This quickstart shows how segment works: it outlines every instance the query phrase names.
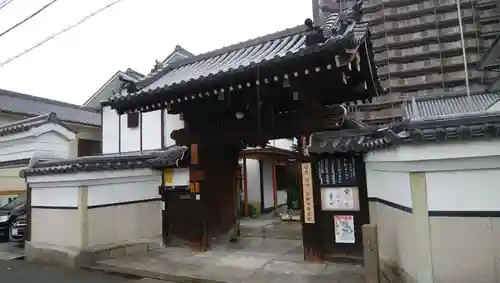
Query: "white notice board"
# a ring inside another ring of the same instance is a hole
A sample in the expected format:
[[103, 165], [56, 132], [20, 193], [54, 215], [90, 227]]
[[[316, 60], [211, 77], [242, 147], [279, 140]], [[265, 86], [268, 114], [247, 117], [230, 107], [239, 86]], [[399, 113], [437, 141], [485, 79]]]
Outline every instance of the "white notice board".
[[359, 211], [359, 191], [357, 187], [326, 187], [321, 189], [321, 195], [322, 211]]

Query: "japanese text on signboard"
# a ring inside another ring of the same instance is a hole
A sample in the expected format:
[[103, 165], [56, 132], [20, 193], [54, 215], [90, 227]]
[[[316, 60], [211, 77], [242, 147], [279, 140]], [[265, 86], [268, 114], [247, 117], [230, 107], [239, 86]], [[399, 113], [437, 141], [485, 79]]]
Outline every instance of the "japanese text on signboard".
[[303, 205], [304, 211], [304, 223], [315, 223], [314, 210], [313, 192], [312, 175], [312, 170], [311, 163], [303, 163], [302, 166], [302, 177], [303, 197], [304, 207]]

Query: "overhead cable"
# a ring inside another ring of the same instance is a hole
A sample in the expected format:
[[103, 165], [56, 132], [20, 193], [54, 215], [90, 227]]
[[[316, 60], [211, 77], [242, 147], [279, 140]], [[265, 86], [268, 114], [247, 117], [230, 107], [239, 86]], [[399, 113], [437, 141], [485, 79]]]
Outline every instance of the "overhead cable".
[[34, 17], [53, 4], [59, 0], [52, 0], [52, 1], [42, 7], [35, 12], [19, 22], [14, 25], [6, 30], [4, 32], [0, 33], [0, 37], [4, 36], [4, 35], [13, 30], [21, 25]]
[[6, 0], [0, 3], [0, 10], [5, 7], [9, 4], [13, 2], [15, 0]]
[[53, 34], [41, 41], [29, 48], [16, 55], [11, 57], [8, 59], [0, 63], [0, 67], [2, 67], [24, 55], [37, 48], [58, 36], [80, 25], [86, 21], [107, 9], [117, 4], [124, 0], [115, 0], [109, 4], [89, 14], [75, 23], [66, 27], [59, 31]]

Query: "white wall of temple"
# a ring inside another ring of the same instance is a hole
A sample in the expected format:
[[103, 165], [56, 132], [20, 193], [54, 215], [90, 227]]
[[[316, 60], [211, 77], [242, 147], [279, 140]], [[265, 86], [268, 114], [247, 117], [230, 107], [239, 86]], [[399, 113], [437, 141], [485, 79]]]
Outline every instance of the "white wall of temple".
[[412, 207], [411, 190], [409, 172], [380, 171], [374, 168], [371, 163], [367, 162], [366, 165], [366, 174], [368, 193], [368, 197], [390, 202], [395, 204], [404, 206], [410, 208]]
[[132, 202], [154, 200], [159, 200], [161, 196], [159, 195], [158, 187], [161, 183], [162, 179], [160, 173], [156, 171], [148, 171], [148, 175], [142, 176], [139, 178], [134, 179], [130, 178], [125, 178], [126, 182], [118, 182], [106, 184], [94, 185], [88, 187], [88, 206], [91, 207]]
[[25, 165], [21, 166], [12, 166], [0, 167], [0, 195], [9, 194], [9, 192], [24, 192], [26, 188], [25, 180], [19, 176], [19, 172], [27, 166]]
[[[381, 258], [396, 263], [414, 279], [425, 274], [436, 283], [455, 282], [465, 283], [477, 281], [477, 274], [481, 274], [482, 282], [500, 282], [496, 265], [500, 252], [498, 252], [500, 219], [498, 215], [500, 208], [500, 193], [498, 183], [500, 172], [500, 140], [495, 139], [476, 141], [468, 141], [406, 145], [371, 152], [365, 155], [368, 192], [369, 196], [382, 200], [377, 204], [370, 204], [370, 217], [379, 227], [378, 233]], [[388, 203], [389, 202], [412, 208], [412, 212], [406, 212]], [[453, 236], [466, 234], [470, 242]], [[413, 193], [410, 184], [414, 186]], [[415, 250], [422, 251], [415, 254]]]
[[[258, 159], [252, 159], [248, 158], [246, 161], [247, 174], [246, 175], [248, 179], [247, 186], [248, 184], [248, 203], [255, 205], [257, 205], [256, 209], [260, 209], [261, 197], [261, 182], [263, 182], [264, 200], [264, 209], [274, 208], [274, 194], [272, 173], [273, 167], [272, 159], [264, 159], [261, 164]], [[277, 191], [277, 204], [280, 205], [286, 204], [287, 198], [287, 191]], [[262, 180], [260, 176], [260, 167], [262, 163]]]
[[0, 137], [0, 162], [4, 162], [13, 160], [17, 160], [30, 158], [35, 155], [41, 158], [67, 158], [70, 154], [70, 143], [75, 137], [74, 133], [59, 125], [50, 123], [48, 123], [27, 131]]
[[102, 107], [102, 149], [103, 153], [115, 153], [119, 152], [119, 145], [120, 141], [119, 136], [120, 119], [118, 113], [109, 106], [105, 106], [107, 107]]
[[[134, 128], [127, 127], [127, 114], [120, 115], [113, 109], [109, 106], [102, 107], [103, 123], [103, 153], [111, 153], [126, 152], [161, 149], [162, 145], [162, 134], [165, 147], [175, 145], [175, 141], [171, 137], [172, 131], [183, 128], [184, 124], [179, 115], [168, 114], [166, 110], [158, 110], [139, 114], [139, 126]], [[163, 130], [162, 127], [162, 114], [163, 116]]]
[[273, 174], [273, 160], [271, 159], [263, 159], [262, 162], [262, 180], [263, 184], [264, 200], [264, 208], [266, 209], [274, 207], [274, 199]]
[[134, 128], [129, 128], [127, 124], [128, 124], [128, 115], [123, 113], [120, 117], [120, 135], [119, 139], [120, 145], [120, 152], [126, 152], [141, 151], [141, 130], [140, 128], [143, 122], [141, 115], [139, 115], [139, 126]]
[[79, 187], [74, 185], [72, 186], [51, 187], [33, 188], [31, 195], [31, 203], [32, 207], [55, 208], [61, 207], [62, 208], [78, 208], [78, 200], [79, 192], [78, 194]]
[[[246, 159], [246, 163], [247, 175], [246, 173], [247, 181], [247, 189], [248, 203], [256, 205], [260, 204], [261, 200], [260, 183], [261, 185], [260, 174], [260, 165], [259, 160], [255, 159]], [[260, 205], [255, 208], [260, 209]]]
[[[86, 248], [104, 245], [119, 245], [125, 242], [142, 239], [159, 237], [161, 233], [161, 199], [157, 188], [161, 183], [161, 172], [150, 169], [126, 169], [128, 170], [82, 172], [33, 176], [28, 176], [27, 180], [32, 189], [32, 208], [33, 218], [31, 223], [33, 230], [31, 242], [66, 248]], [[61, 225], [70, 225], [71, 233], [63, 233]], [[47, 214], [54, 220], [49, 221], [42, 219]], [[63, 240], [59, 235], [61, 233], [65, 235]], [[57, 236], [51, 235], [56, 230]]]
[[159, 149], [162, 147], [161, 142], [162, 129], [161, 128], [162, 110], [156, 110], [158, 111], [147, 112], [141, 114], [141, 119], [140, 124], [142, 128], [142, 137], [141, 135], [142, 143], [142, 150], [146, 150]]
[[433, 211], [477, 211], [500, 210], [500, 192], [497, 185], [500, 172], [500, 140], [483, 140], [477, 141], [412, 145], [407, 145], [389, 149], [370, 152], [365, 156], [368, 188], [368, 197], [375, 197], [411, 208], [411, 194], [409, 176], [409, 172], [426, 172], [428, 210]]
[[171, 139], [171, 134], [174, 130], [178, 130], [184, 128], [184, 121], [182, 120], [180, 115], [176, 114], [168, 114], [166, 110], [164, 112], [163, 110], [164, 120], [164, 128], [163, 132], [164, 138], [164, 142], [166, 147], [170, 146], [175, 145], [175, 140]]

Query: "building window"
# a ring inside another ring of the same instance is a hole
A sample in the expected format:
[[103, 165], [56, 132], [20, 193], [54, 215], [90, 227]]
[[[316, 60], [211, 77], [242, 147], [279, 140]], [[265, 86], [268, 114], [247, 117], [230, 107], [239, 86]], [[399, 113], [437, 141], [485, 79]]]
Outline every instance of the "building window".
[[127, 114], [127, 127], [130, 128], [137, 128], [139, 125], [139, 112], [135, 112]]
[[79, 139], [78, 142], [78, 157], [85, 156], [87, 156], [100, 155], [101, 151], [101, 142], [99, 141], [90, 140], [86, 139]]

